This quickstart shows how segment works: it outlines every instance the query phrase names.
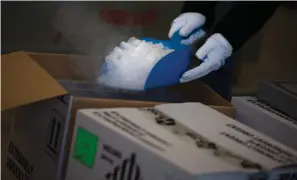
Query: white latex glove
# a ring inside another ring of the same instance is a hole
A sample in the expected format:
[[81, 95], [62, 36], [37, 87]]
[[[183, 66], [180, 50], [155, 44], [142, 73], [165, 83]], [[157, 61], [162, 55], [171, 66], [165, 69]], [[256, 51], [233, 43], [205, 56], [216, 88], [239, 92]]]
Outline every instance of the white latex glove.
[[225, 64], [225, 60], [229, 57], [231, 56], [233, 49], [229, 42], [222, 35], [218, 33], [217, 33], [215, 34], [214, 34], [209, 38], [207, 40], [204, 44], [196, 53], [196, 57], [202, 60], [204, 62], [199, 65], [199, 66], [188, 71], [184, 73], [180, 80], [181, 83], [187, 82], [204, 76], [208, 74], [213, 71], [217, 70], [222, 66]]
[[171, 25], [171, 26], [168, 37], [171, 38], [176, 31], [179, 31], [179, 34], [184, 37], [186, 37], [186, 38], [180, 42], [183, 44], [188, 45], [193, 43], [199, 39], [205, 36], [205, 31], [203, 30], [202, 29], [193, 34], [189, 37], [188, 38], [187, 36], [191, 34], [192, 31], [201, 27], [204, 25], [206, 19], [204, 15], [200, 14], [201, 13], [187, 12], [189, 13], [184, 13], [175, 18]]

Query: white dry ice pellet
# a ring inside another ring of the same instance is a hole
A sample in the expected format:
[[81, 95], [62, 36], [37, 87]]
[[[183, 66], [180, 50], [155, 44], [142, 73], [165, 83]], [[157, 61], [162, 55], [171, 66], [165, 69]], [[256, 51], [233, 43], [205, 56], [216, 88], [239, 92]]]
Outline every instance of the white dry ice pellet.
[[115, 88], [127, 89], [134, 90], [143, 90], [145, 85], [146, 80], [151, 70], [156, 63], [162, 58], [175, 50], [166, 48], [161, 44], [154, 44], [150, 42], [149, 43], [138, 39], [132, 36], [127, 42], [121, 42], [119, 47], [115, 47], [113, 51], [109, 53], [105, 60], [107, 71], [99, 76], [98, 83]]
[[128, 51], [133, 48], [133, 45], [131, 45], [125, 42], [121, 42], [120, 44], [120, 48], [126, 51]]
[[141, 43], [141, 40], [137, 39], [134, 37], [130, 38], [127, 42], [127, 43], [132, 45], [137, 46]]

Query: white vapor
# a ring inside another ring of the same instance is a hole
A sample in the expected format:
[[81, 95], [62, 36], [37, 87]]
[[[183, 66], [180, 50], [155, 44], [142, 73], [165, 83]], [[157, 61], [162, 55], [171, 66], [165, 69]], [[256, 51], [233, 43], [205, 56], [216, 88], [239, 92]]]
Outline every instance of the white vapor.
[[129, 39], [131, 36], [122, 34], [112, 27], [101, 20], [100, 19], [97, 11], [94, 10], [85, 3], [81, 2], [62, 2], [57, 11], [53, 20], [53, 26], [56, 31], [61, 33], [63, 39], [69, 42], [73, 48], [80, 54], [84, 55], [83, 60], [81, 57], [77, 58], [73, 58], [74, 64], [75, 66], [73, 70], [78, 76], [82, 77], [87, 80], [95, 80], [99, 77], [99, 73], [100, 69], [104, 62], [104, 58], [113, 50], [115, 46], [121, 42], [121, 41]]

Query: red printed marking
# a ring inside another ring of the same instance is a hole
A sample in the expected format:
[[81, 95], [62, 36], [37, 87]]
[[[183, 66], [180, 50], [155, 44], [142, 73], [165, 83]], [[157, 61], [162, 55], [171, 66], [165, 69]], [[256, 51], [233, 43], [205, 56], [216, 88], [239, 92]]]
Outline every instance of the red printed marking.
[[[157, 11], [153, 9], [142, 12], [131, 12], [126, 10], [108, 9], [104, 9], [106, 10], [102, 10], [99, 12], [99, 16], [104, 22], [121, 26], [127, 26], [127, 25], [131, 26], [150, 25], [154, 24], [156, 22], [157, 18]], [[54, 40], [55, 44], [58, 44], [61, 40], [62, 36], [61, 32], [57, 32], [55, 35]]]
[[101, 10], [99, 14], [100, 18], [105, 22], [117, 25], [132, 25], [136, 26], [141, 25], [149, 25], [155, 23], [157, 18], [157, 11], [155, 10], [150, 10], [143, 12], [131, 12], [124, 10]]

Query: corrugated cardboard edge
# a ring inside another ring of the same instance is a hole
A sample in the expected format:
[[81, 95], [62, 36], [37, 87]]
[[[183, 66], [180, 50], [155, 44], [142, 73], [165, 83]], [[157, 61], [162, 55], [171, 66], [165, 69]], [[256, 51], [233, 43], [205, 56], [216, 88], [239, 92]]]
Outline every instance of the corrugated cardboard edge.
[[2, 76], [1, 78], [2, 82], [1, 111], [28, 104], [42, 100], [47, 99], [61, 95], [67, 94], [67, 91], [46, 71], [40, 66], [26, 53], [22, 51], [1, 55], [1, 66]]

